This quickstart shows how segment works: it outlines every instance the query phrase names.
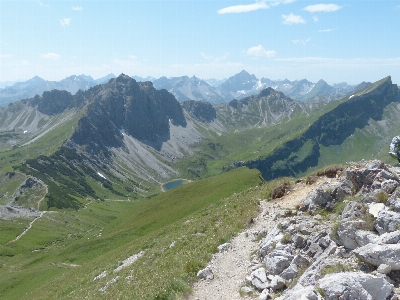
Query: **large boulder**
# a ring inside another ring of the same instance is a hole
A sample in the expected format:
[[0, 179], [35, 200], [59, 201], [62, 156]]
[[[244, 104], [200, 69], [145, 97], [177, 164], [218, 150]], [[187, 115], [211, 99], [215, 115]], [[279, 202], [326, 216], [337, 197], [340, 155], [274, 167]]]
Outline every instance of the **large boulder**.
[[400, 190], [396, 190], [389, 198], [387, 202], [387, 205], [393, 209], [393, 211], [398, 212], [400, 212]]
[[393, 193], [394, 190], [398, 187], [399, 183], [397, 181], [390, 179], [386, 180], [384, 180], [381, 184], [381, 190], [389, 194]]
[[300, 209], [303, 211], [309, 210], [310, 211], [315, 211], [315, 210], [324, 208], [328, 206], [329, 207], [331, 203], [332, 203], [334, 199], [329, 192], [318, 188], [309, 193], [306, 198], [306, 199], [302, 200]]
[[299, 285], [296, 285], [294, 289], [290, 290], [288, 290], [285, 294], [278, 298], [275, 299], [278, 300], [300, 300], [298, 299], [305, 300], [321, 300], [323, 299], [321, 295], [316, 291], [314, 286], [308, 286], [304, 287]]
[[380, 236], [371, 231], [365, 230], [358, 230], [354, 233], [354, 237], [356, 244], [357, 244], [361, 247], [362, 246], [364, 246], [370, 243], [375, 243], [378, 241], [379, 237]]
[[267, 286], [267, 278], [265, 268], [259, 268], [251, 273], [251, 282], [254, 287], [258, 290], [262, 290], [266, 288]]
[[262, 256], [265, 256], [273, 250], [278, 242], [282, 239], [283, 235], [283, 233], [276, 227], [268, 233], [266, 237], [261, 240], [260, 245], [260, 252]]
[[382, 234], [386, 232], [392, 232], [400, 229], [400, 213], [389, 211], [385, 211], [383, 210], [378, 213], [378, 216], [374, 223], [374, 225], [379, 234]]
[[352, 251], [363, 261], [371, 264], [377, 266], [384, 264], [390, 266], [392, 270], [400, 270], [400, 244], [378, 244], [370, 243], [370, 244], [363, 246]]
[[386, 233], [385, 233], [380, 236], [379, 235], [378, 242], [376, 243], [389, 244], [395, 244], [400, 243], [400, 230], [397, 230], [397, 231]]
[[345, 221], [355, 219], [359, 219], [364, 215], [366, 207], [363, 203], [361, 203], [353, 201], [347, 201], [346, 205], [342, 212], [340, 216], [341, 219]]
[[266, 257], [265, 262], [269, 274], [275, 275], [279, 275], [285, 269], [289, 266], [292, 261], [294, 257], [294, 256], [289, 253], [285, 251], [279, 250], [275, 250], [272, 252]]
[[339, 273], [327, 275], [319, 281], [319, 285], [323, 292], [326, 300], [343, 300], [347, 299], [378, 300], [386, 300], [393, 292], [393, 286], [384, 279], [382, 278], [358, 272], [350, 272], [346, 273]]
[[367, 225], [365, 221], [359, 220], [353, 220], [351, 221], [343, 222], [339, 227], [337, 232], [339, 240], [340, 243], [346, 248], [351, 249], [355, 249], [359, 247], [360, 246], [357, 241], [356, 236], [356, 232], [359, 230], [363, 230], [367, 229]]

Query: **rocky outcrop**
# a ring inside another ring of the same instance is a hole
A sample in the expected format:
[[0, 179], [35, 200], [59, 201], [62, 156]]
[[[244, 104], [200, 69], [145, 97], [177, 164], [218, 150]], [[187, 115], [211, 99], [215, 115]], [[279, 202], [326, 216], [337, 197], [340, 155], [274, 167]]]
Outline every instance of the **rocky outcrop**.
[[66, 109], [72, 106], [74, 98], [69, 92], [62, 90], [54, 90], [50, 91], [45, 91], [41, 97], [37, 95], [32, 99], [31, 104], [33, 106], [37, 105], [38, 111], [48, 115], [53, 115], [58, 114], [62, 112]]
[[[259, 242], [259, 249], [252, 257], [253, 270], [246, 278], [246, 285], [253, 288], [265, 299], [264, 295], [275, 296], [279, 292], [284, 294], [277, 299], [284, 300], [307, 299], [377, 299], [393, 300], [398, 298], [393, 284], [400, 284], [398, 273], [400, 269], [400, 240], [399, 213], [391, 211], [390, 206], [397, 201], [399, 185], [397, 170], [379, 161], [370, 161], [352, 164], [341, 172], [336, 179], [321, 185], [318, 189], [311, 191], [303, 200], [299, 211], [281, 215], [277, 225]], [[369, 213], [374, 206], [379, 207], [376, 217]], [[324, 212], [325, 218], [317, 214]]]
[[192, 117], [196, 120], [203, 123], [208, 123], [214, 121], [216, 118], [216, 112], [214, 108], [209, 102], [197, 101], [189, 100], [191, 101], [186, 101], [181, 104], [184, 110], [186, 110], [189, 114]]
[[80, 119], [78, 126], [67, 144], [68, 146], [79, 145], [87, 152], [93, 155], [98, 155], [100, 152], [109, 155], [109, 147], [122, 147], [125, 133], [140, 141], [154, 145], [161, 143], [169, 139], [170, 129], [170, 123], [179, 126], [186, 126], [186, 120], [180, 105], [173, 95], [164, 90], [155, 90], [151, 82], [144, 82], [138, 83], [133, 79], [123, 74], [118, 77], [110, 80], [107, 84], [97, 86], [86, 92], [86, 97], [90, 99], [94, 103], [89, 107], [85, 116]]
[[234, 99], [228, 103], [216, 106], [218, 118], [227, 127], [234, 125], [236, 130], [237, 127], [243, 128], [264, 127], [274, 125], [282, 122], [291, 118], [305, 110], [304, 104], [299, 101], [290, 98], [286, 96], [281, 92], [276, 91], [271, 88], [266, 88], [253, 96], [249, 96], [240, 100]]
[[385, 279], [360, 272], [347, 272], [349, 273], [331, 274], [326, 276], [319, 281], [319, 285], [323, 292], [324, 298], [328, 300], [345, 299], [364, 299], [366, 300], [391, 299], [387, 298], [393, 294], [393, 285], [387, 282]]
[[360, 259], [366, 262], [378, 267], [381, 265], [386, 265], [390, 267], [390, 270], [400, 270], [400, 244], [395, 244], [371, 243], [356, 249], [355, 248], [354, 252]]

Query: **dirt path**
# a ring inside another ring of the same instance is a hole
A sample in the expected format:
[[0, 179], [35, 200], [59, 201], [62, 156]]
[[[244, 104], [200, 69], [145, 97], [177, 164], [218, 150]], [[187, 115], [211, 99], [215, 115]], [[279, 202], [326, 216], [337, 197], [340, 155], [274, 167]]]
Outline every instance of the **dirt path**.
[[40, 210], [40, 205], [42, 201], [43, 201], [45, 197], [48, 193], [48, 187], [47, 185], [43, 183], [43, 184], [45, 187], [46, 192], [45, 193], [43, 197], [38, 201], [37, 205], [37, 209]]
[[29, 223], [29, 226], [23, 230], [23, 232], [14, 239], [7, 243], [8, 244], [9, 244], [18, 240], [29, 231], [32, 227], [33, 223], [44, 215], [45, 211], [44, 211], [39, 214], [41, 215], [37, 217]]
[[296, 184], [292, 192], [280, 199], [274, 200], [269, 202], [265, 201], [261, 201], [261, 213], [256, 217], [252, 226], [231, 240], [231, 249], [223, 253], [216, 253], [209, 264], [214, 274], [214, 280], [200, 280], [194, 284], [192, 294], [186, 298], [190, 300], [212, 300], [257, 299], [256, 295], [252, 297], [241, 297], [239, 291], [243, 284], [246, 276], [249, 272], [251, 265], [250, 259], [252, 252], [256, 250], [258, 245], [256, 234], [262, 230], [270, 230], [278, 223], [274, 219], [275, 214], [283, 208], [290, 209], [301, 203], [300, 202], [310, 191], [316, 188], [323, 183], [331, 180], [325, 178], [320, 178], [317, 182], [311, 185], [307, 185], [303, 183]]

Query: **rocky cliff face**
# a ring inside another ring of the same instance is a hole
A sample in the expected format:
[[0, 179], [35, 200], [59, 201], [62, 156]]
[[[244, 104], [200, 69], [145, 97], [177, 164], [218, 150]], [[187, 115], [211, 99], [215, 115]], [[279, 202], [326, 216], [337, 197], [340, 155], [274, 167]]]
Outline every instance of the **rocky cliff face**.
[[165, 89], [174, 95], [179, 102], [190, 100], [205, 101], [209, 102], [212, 104], [223, 103], [228, 101], [231, 99], [226, 99], [226, 95], [225, 95], [217, 88], [210, 85], [204, 81], [194, 76], [190, 78], [187, 76], [178, 77], [170, 78], [162, 77], [153, 81], [154, 87], [158, 89]]
[[58, 114], [62, 112], [68, 108], [71, 108], [82, 103], [83, 101], [82, 97], [74, 97], [68, 92], [64, 90], [54, 90], [50, 91], [45, 91], [42, 96], [36, 95], [30, 102], [30, 106], [37, 106], [38, 111], [39, 111], [50, 116]]
[[217, 106], [218, 118], [229, 127], [230, 125], [238, 126], [243, 128], [268, 126], [276, 124], [289, 119], [298, 113], [304, 111], [304, 105], [300, 102], [287, 97], [283, 93], [278, 92], [271, 88], [266, 88], [256, 95], [247, 97], [240, 100], [235, 99], [226, 104]]
[[125, 75], [121, 75], [106, 84], [90, 89], [85, 96], [92, 102], [85, 116], [81, 118], [77, 127], [69, 142], [83, 146], [88, 153], [96, 154], [100, 152], [108, 153], [108, 147], [122, 147], [125, 133], [140, 141], [145, 142], [165, 141], [169, 139], [169, 123], [173, 124], [177, 126], [186, 126], [186, 121], [181, 107], [173, 95], [164, 90], [155, 90], [151, 82], [138, 83], [133, 79]]
[[210, 103], [201, 101], [195, 101], [191, 100], [193, 101], [186, 101], [181, 104], [184, 110], [186, 110], [194, 119], [199, 121], [200, 122], [211, 122], [216, 119], [216, 111], [215, 109]]

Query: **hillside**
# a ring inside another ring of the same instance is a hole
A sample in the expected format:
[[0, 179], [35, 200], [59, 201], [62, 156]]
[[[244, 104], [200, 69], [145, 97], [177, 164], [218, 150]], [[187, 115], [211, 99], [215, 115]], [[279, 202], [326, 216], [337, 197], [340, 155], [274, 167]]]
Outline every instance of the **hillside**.
[[363, 161], [346, 166], [330, 168], [314, 174], [309, 184], [300, 180], [294, 183], [289, 181], [280, 187], [282, 192], [270, 200], [261, 201], [258, 215], [247, 229], [226, 243], [219, 246], [218, 251], [206, 267], [197, 273], [199, 279], [194, 285], [193, 291], [187, 299], [277, 299], [284, 300], [307, 299], [397, 299], [400, 292], [399, 260], [400, 250], [400, 231], [398, 227], [400, 220], [398, 202], [399, 168], [386, 165], [378, 160], [367, 162]]
[[[304, 188], [316, 176], [309, 173], [329, 164], [377, 158], [387, 159], [386, 148], [399, 125], [399, 90], [388, 77], [372, 84], [365, 84], [358, 92], [336, 101], [311, 105], [290, 98], [271, 88], [263, 89], [255, 95], [214, 106], [207, 102], [189, 100], [179, 103], [173, 94], [164, 89], [157, 90], [151, 82], [139, 82], [123, 74], [106, 82], [74, 95], [66, 91], [54, 90], [11, 104], [0, 111], [1, 138], [0, 167], [0, 217], [2, 273], [14, 272], [12, 277], [1, 276], [0, 298], [10, 299], [26, 297], [30, 299], [79, 298], [123, 298], [127, 295], [142, 299], [166, 299], [187, 293], [198, 271], [205, 267], [218, 246], [230, 240], [255, 220], [261, 199], [270, 199], [274, 188], [284, 182], [292, 184], [296, 180], [280, 178], [308, 176], [302, 179]], [[163, 194], [159, 185], [175, 178], [182, 178], [195, 181]]]
[[[308, 127], [303, 133], [288, 141], [268, 155], [245, 163], [248, 167], [259, 169], [266, 180], [282, 176], [292, 176], [305, 172], [310, 168], [362, 158], [371, 159], [375, 157], [380, 158], [381, 153], [386, 153], [386, 148], [398, 123], [397, 112], [397, 106], [400, 100], [399, 88], [391, 83], [390, 76], [348, 97], [348, 100], [341, 103], [331, 110], [321, 116]], [[337, 148], [344, 149], [341, 151]]]

